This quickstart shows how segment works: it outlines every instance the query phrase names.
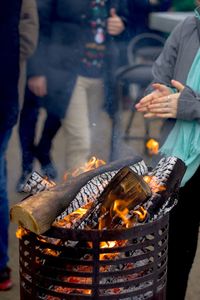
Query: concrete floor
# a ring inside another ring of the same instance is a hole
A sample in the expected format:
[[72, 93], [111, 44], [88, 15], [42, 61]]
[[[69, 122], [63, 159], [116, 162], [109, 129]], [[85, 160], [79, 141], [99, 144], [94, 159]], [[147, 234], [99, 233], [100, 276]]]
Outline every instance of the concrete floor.
[[[12, 205], [20, 200], [21, 200], [22, 196], [15, 193], [15, 185], [20, 173], [20, 163], [19, 148], [18, 139], [15, 127], [10, 143], [8, 153], [8, 176], [9, 180], [8, 184], [8, 188], [10, 200], [10, 204]], [[16, 226], [11, 223], [10, 230], [10, 265], [13, 271], [12, 273], [14, 282], [14, 286], [12, 290], [7, 292], [0, 292], [0, 300], [19, 300], [19, 288], [18, 265], [18, 241], [15, 236]], [[198, 249], [188, 285], [188, 289], [187, 293], [186, 300], [200, 300], [200, 243]], [[104, 124], [104, 134], [103, 139], [100, 139], [101, 142], [94, 145], [94, 149], [93, 153], [99, 158], [107, 160], [109, 155], [110, 147], [110, 133], [109, 126]], [[64, 153], [63, 135], [61, 131], [56, 138], [54, 145], [53, 156], [57, 167], [60, 173], [60, 178], [65, 169], [63, 169]], [[136, 124], [132, 127], [137, 129], [137, 133], [143, 133], [143, 120], [139, 114], [136, 118]], [[131, 147], [135, 149], [135, 151], [142, 155], [143, 155], [143, 143], [138, 141], [139, 142], [130, 143]], [[157, 136], [159, 131], [160, 126], [160, 122], [154, 122], [152, 126], [152, 132], [153, 136]], [[128, 112], [125, 112], [123, 116], [123, 120], [127, 120]], [[36, 170], [39, 170], [38, 165], [36, 165]], [[39, 132], [40, 130], [40, 124], [39, 126]], [[169, 299], [172, 300], [177, 300], [175, 299]], [[41, 119], [44, 117], [42, 115]]]

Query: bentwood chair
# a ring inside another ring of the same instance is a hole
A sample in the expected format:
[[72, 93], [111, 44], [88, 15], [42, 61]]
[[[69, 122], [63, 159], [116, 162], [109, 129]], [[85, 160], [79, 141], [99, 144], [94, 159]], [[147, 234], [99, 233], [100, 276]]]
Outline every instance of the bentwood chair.
[[[113, 128], [111, 146], [111, 160], [118, 158], [118, 150], [120, 142], [122, 139], [126, 141], [138, 139], [144, 140], [144, 144], [150, 138], [149, 121], [144, 119], [145, 132], [143, 136], [139, 136], [133, 132], [132, 136], [130, 133], [138, 130], [131, 129], [136, 111], [134, 107], [144, 93], [145, 88], [150, 84], [153, 79], [152, 70], [152, 65], [155, 60], [162, 50], [165, 40], [165, 39], [160, 36], [156, 34], [150, 33], [143, 33], [136, 37], [131, 40], [128, 46], [127, 53], [129, 65], [122, 67], [117, 71], [115, 80], [116, 86], [115, 94], [118, 104], [118, 108], [116, 112], [113, 117]], [[121, 125], [122, 105], [123, 101], [123, 90], [125, 85], [130, 86], [132, 85], [136, 87], [134, 95], [130, 95], [132, 102], [131, 111], [130, 116], [125, 126], [125, 130], [126, 131], [122, 132]]]

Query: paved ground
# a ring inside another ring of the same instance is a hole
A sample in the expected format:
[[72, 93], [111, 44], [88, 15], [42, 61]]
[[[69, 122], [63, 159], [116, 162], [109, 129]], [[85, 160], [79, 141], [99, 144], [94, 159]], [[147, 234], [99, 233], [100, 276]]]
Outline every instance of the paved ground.
[[[20, 162], [18, 140], [15, 129], [9, 146], [8, 157], [8, 170], [9, 182], [8, 186], [11, 203], [11, 205], [19, 201], [22, 197], [16, 194], [14, 188], [17, 180], [20, 173]], [[11, 223], [10, 230], [10, 265], [13, 270], [14, 287], [11, 291], [7, 292], [0, 293], [0, 300], [19, 300], [19, 289], [18, 266], [18, 241], [15, 237], [16, 226]], [[190, 277], [187, 294], [186, 300], [200, 300], [200, 245], [199, 245], [194, 264]], [[110, 133], [109, 126], [103, 123], [105, 132], [103, 138], [100, 138], [100, 141], [95, 143], [93, 153], [95, 153], [97, 157], [107, 160], [109, 154], [110, 138]], [[64, 172], [63, 167], [64, 153], [63, 136], [61, 131], [57, 137], [55, 142], [53, 156], [60, 173]], [[131, 143], [131, 147], [134, 147], [142, 156], [143, 150], [143, 142], [138, 142], [136, 143]], [[141, 133], [143, 129], [141, 116], [136, 121], [136, 123], [134, 127], [137, 131], [137, 133]], [[152, 126], [152, 132], [155, 137], [158, 133], [160, 124], [155, 122]], [[127, 118], [127, 113], [125, 113], [123, 120]], [[175, 299], [169, 299], [172, 300], [177, 300]], [[36, 170], [38, 167], [36, 165]], [[40, 124], [39, 127], [40, 130]]]

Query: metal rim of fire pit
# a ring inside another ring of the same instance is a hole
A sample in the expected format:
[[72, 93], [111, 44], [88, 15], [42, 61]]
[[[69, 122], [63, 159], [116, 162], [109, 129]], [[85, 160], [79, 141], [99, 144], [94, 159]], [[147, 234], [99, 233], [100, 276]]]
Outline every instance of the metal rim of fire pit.
[[[63, 245], [58, 245], [45, 241], [40, 240], [39, 236], [31, 233], [22, 237], [20, 241], [20, 270], [21, 300], [33, 299], [58, 300], [77, 300], [90, 299], [94, 300], [129, 299], [164, 299], [166, 281], [167, 267], [168, 235], [168, 224], [169, 214], [155, 221], [140, 225], [127, 229], [105, 230], [101, 231], [97, 230], [79, 230], [59, 228], [53, 228], [41, 237], [51, 240], [52, 238], [61, 239]], [[125, 240], [129, 242], [125, 245], [112, 248], [101, 248], [100, 243], [103, 241], [123, 241]], [[90, 278], [85, 283], [67, 282], [62, 278], [73, 278]], [[101, 260], [100, 257], [103, 253], [108, 255], [119, 254], [116, 259], [109, 259]], [[73, 270], [74, 266], [88, 266], [88, 271]], [[71, 246], [66, 246], [64, 243], [69, 240], [77, 243], [75, 247]], [[60, 254], [57, 256], [49, 255], [47, 249]], [[87, 260], [83, 259], [83, 255], [91, 255], [91, 259]], [[62, 291], [71, 290], [70, 295]], [[89, 290], [90, 294], [83, 293]], [[67, 269], [68, 265], [72, 270]], [[107, 268], [107, 271], [101, 271]]]

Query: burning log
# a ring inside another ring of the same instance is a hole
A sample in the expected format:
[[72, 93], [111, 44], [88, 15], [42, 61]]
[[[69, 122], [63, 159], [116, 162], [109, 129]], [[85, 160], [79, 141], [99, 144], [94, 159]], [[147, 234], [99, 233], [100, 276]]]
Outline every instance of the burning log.
[[149, 185], [153, 192], [152, 197], [144, 204], [144, 208], [148, 211], [149, 217], [152, 220], [156, 220], [159, 216], [164, 214], [170, 210], [174, 206], [174, 202], [178, 197], [178, 191], [180, 187], [181, 181], [185, 173], [186, 169], [184, 162], [176, 157], [163, 157], [159, 162], [155, 168], [148, 174], [148, 178], [145, 180], [149, 181]]
[[74, 229], [81, 228], [95, 228], [101, 219], [101, 229], [107, 228], [112, 221], [113, 216], [115, 219], [115, 223], [118, 222], [118, 218], [112, 213], [115, 212], [114, 207], [117, 209], [115, 202], [118, 202], [118, 208], [125, 208], [128, 210], [134, 209], [137, 205], [141, 204], [148, 199], [151, 195], [151, 190], [149, 186], [143, 179], [143, 177], [132, 170], [128, 167], [123, 167], [125, 168], [120, 169], [116, 175], [111, 179], [109, 183], [101, 194], [98, 198], [75, 211], [67, 215], [62, 219], [57, 221], [52, 224], [59, 227], [74, 228]]
[[[69, 218], [73, 209], [79, 213], [79, 207], [75, 207], [71, 208], [73, 202], [57, 220], [53, 224], [54, 226], [78, 229], [95, 228], [100, 224], [99, 229], [113, 228], [117, 221], [121, 220], [127, 227], [131, 227], [137, 223], [144, 222], [148, 220], [154, 220], [168, 212], [175, 204], [179, 187], [186, 168], [184, 163], [179, 159], [175, 157], [162, 158], [155, 169], [154, 169], [145, 176], [144, 179], [136, 174], [137, 181], [129, 168], [122, 169], [117, 173], [106, 187], [100, 196], [95, 198], [92, 205], [82, 213], [81, 219], [79, 218], [71, 225], [69, 221]], [[131, 181], [130, 190], [126, 187], [125, 183], [128, 182], [128, 170], [129, 170]], [[83, 187], [87, 190], [88, 186]], [[113, 219], [111, 222], [111, 215]]]
[[[68, 206], [70, 213], [83, 205], [88, 203], [87, 197], [89, 193], [85, 190], [83, 191], [80, 199], [76, 197], [79, 192], [86, 184], [90, 185], [93, 178], [94, 179], [92, 184], [95, 185], [94, 194], [100, 195], [102, 191], [117, 171], [125, 166], [130, 166], [135, 164], [135, 168], [141, 175], [147, 173], [147, 168], [143, 161], [141, 161], [140, 157], [135, 157], [133, 158], [129, 158], [111, 163], [98, 168], [84, 173], [70, 180], [66, 183], [51, 188], [47, 191], [42, 191], [42, 192], [29, 197], [20, 203], [17, 204], [12, 207], [10, 213], [11, 221], [17, 223], [17, 224], [26, 228], [37, 234], [41, 234], [48, 230], [58, 215], [65, 211]], [[101, 185], [104, 177], [104, 173], [107, 181], [100, 190], [98, 186], [99, 182], [96, 178], [97, 176], [102, 175], [100, 181]], [[67, 210], [65, 214], [69, 214]]]
[[145, 202], [150, 197], [152, 193], [150, 188], [148, 184], [144, 181], [142, 176], [139, 175], [126, 166], [119, 171], [111, 181], [102, 194], [98, 200], [102, 203], [100, 211], [100, 216], [105, 216], [101, 220], [100, 229], [107, 228], [111, 228], [119, 222], [121, 214], [125, 210], [128, 212], [132, 210], [137, 206]]

